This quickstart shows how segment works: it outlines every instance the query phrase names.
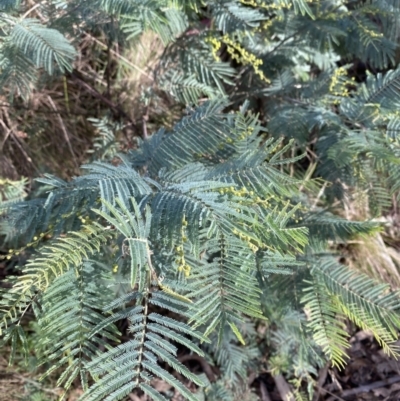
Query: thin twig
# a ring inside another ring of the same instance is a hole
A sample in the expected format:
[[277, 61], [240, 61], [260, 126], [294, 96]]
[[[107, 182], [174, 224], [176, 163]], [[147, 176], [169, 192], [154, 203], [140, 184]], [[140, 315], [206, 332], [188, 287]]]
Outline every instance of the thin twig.
[[[69, 136], [63, 121], [60, 114], [58, 113], [57, 112], [57, 117], [59, 121], [60, 126], [62, 130], [69, 149], [73, 159], [76, 168], [80, 167], [76, 157], [71, 144]], [[58, 110], [55, 104], [52, 99], [48, 94], [47, 96], [48, 100], [54, 111], [58, 112]]]
[[[340, 396], [343, 397], [348, 397], [356, 395], [362, 393], [366, 393], [374, 389], [382, 388], [395, 383], [400, 382], [400, 375], [399, 375], [383, 380], [379, 381], [369, 384], [360, 386], [356, 388], [345, 390], [341, 392]], [[333, 401], [337, 400], [341, 398], [336, 395], [331, 396], [327, 401]]]
[[104, 96], [94, 88], [80, 77], [80, 72], [76, 71], [75, 71], [71, 73], [72, 78], [89, 93], [100, 100], [105, 104], [115, 111], [116, 111], [121, 115], [130, 120], [130, 118], [121, 108], [106, 97]]
[[1, 119], [0, 118], [0, 123], [3, 127], [8, 133], [11, 137], [11, 138], [15, 143], [27, 161], [32, 165], [36, 172], [40, 175], [40, 172], [36, 166], [33, 162], [31, 158], [27, 153], [20, 142], [18, 138], [15, 134], [13, 129], [9, 129]]
[[81, 78], [78, 71], [73, 71], [71, 75], [79, 85], [83, 87], [90, 94], [98, 99], [109, 107], [121, 117], [123, 117], [128, 120], [131, 126], [138, 132], [137, 125], [124, 110], [109, 99], [103, 95], [90, 85]]
[[318, 401], [320, 396], [320, 395], [324, 395], [325, 391], [324, 392], [323, 386], [326, 380], [328, 372], [330, 365], [330, 363], [328, 363], [322, 368], [321, 368], [319, 372], [319, 376], [317, 384], [317, 391], [314, 396], [313, 401]]
[[22, 17], [22, 19], [24, 19], [33, 11], [37, 8], [41, 6], [41, 5], [46, 2], [45, 1], [41, 1], [43, 2], [40, 2], [36, 4], [35, 4], [27, 11], [26, 12]]
[[264, 401], [272, 401], [265, 383], [262, 381], [261, 380], [260, 384], [261, 400]]
[[27, 378], [21, 375], [13, 373], [13, 376], [24, 382], [28, 383], [39, 389], [44, 392], [52, 394], [59, 396], [60, 395], [60, 391], [48, 389], [44, 388], [41, 384], [33, 380]]
[[[336, 395], [329, 391], [324, 388], [322, 389], [320, 390], [322, 390], [326, 393], [332, 396], [332, 397], [330, 397], [331, 401], [333, 400], [336, 401], [347, 401], [345, 400], [337, 395]], [[331, 398], [333, 397], [335, 397], [336, 398]]]
[[0, 142], [0, 152], [1, 152], [4, 146], [4, 145], [6, 142], [11, 133], [11, 130], [7, 128], [7, 127], [2, 124], [5, 131], [4, 139]]
[[[19, 112], [21, 110], [32, 111], [32, 108], [22, 106], [22, 105], [0, 103], [0, 107], [4, 108], [3, 107], [11, 109], [18, 109]], [[47, 110], [49, 109], [43, 110], [38, 109], [34, 111], [36, 112], [34, 113], [39, 113], [48, 115], [57, 114], [64, 115], [62, 114], [68, 115], [68, 113], [60, 110], [59, 111]], [[70, 112], [69, 114], [76, 116], [91, 116], [91, 114], [89, 113], [78, 113]]]
[[294, 38], [295, 37], [299, 34], [300, 34], [301, 30], [299, 30], [292, 34], [293, 35], [288, 36], [284, 39], [276, 46], [274, 48], [264, 55], [264, 57], [266, 57], [270, 55], [274, 52], [289, 40]]
[[[111, 49], [110, 48], [110, 52], [129, 66], [133, 68], [153, 81], [155, 79], [145, 71], [131, 62], [123, 56], [117, 52]], [[106, 45], [88, 33], [85, 33], [85, 36], [94, 41], [105, 49], [107, 49], [107, 45]]]
[[129, 396], [127, 397], [129, 397], [131, 401], [142, 401], [142, 399], [135, 395], [136, 394], [131, 393], [127, 395]]
[[202, 357], [198, 355], [187, 354], [182, 356], [178, 358], [180, 362], [183, 362], [193, 360], [199, 363], [207, 377], [210, 382], [215, 382], [216, 379], [211, 367], [206, 360]]
[[145, 141], [148, 137], [147, 124], [147, 122], [149, 118], [148, 112], [149, 110], [148, 104], [145, 108], [145, 111], [142, 119], [143, 135], [143, 139], [145, 139]]
[[311, 163], [309, 167], [306, 172], [306, 175], [303, 181], [302, 182], [301, 186], [299, 188], [299, 192], [300, 192], [304, 189], [305, 185], [306, 182], [310, 180], [312, 176], [315, 171], [317, 164], [318, 163]]
[[314, 209], [317, 205], [320, 199], [323, 195], [326, 187], [327, 186], [327, 182], [325, 182], [321, 188], [311, 208], [312, 209]]
[[289, 385], [281, 374], [273, 376], [274, 380], [279, 393], [282, 399], [282, 400], [289, 401], [295, 401], [295, 399], [292, 391]]
[[[104, 72], [106, 79], [107, 87], [107, 91], [106, 91], [108, 99], [109, 98], [111, 98], [111, 61], [112, 63], [111, 56], [111, 51], [112, 41], [110, 37], [107, 43], [107, 64]], [[112, 15], [111, 18], [111, 24], [114, 25], [114, 20]]]
[[79, 74], [94, 81], [99, 85], [106, 87], [107, 87], [107, 83], [103, 81], [103, 80], [91, 66], [87, 66], [86, 68], [90, 71], [88, 72], [83, 70], [79, 70]]

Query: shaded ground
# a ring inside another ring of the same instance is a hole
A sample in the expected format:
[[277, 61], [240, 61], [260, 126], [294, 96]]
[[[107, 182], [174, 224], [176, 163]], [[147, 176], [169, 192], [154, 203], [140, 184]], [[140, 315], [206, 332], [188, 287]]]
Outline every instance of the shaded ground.
[[351, 340], [352, 345], [349, 351], [350, 360], [346, 368], [342, 371], [327, 369], [323, 370], [320, 375], [320, 383], [325, 391], [321, 391], [320, 400], [327, 400], [332, 401], [344, 399], [358, 401], [396, 401], [400, 400], [400, 362], [393, 357], [389, 357], [385, 354], [380, 346], [374, 341], [372, 336], [365, 332], [360, 331]]
[[[368, 332], [360, 331], [351, 338], [351, 347], [348, 351], [349, 359], [346, 368], [341, 371], [335, 368], [328, 366], [320, 370], [318, 381], [319, 388], [314, 397], [313, 401], [400, 401], [400, 361], [387, 355]], [[276, 380], [269, 376], [264, 376], [264, 380], [259, 384], [259, 393], [262, 401], [279, 401], [284, 400], [285, 390], [281, 388], [279, 381], [283, 381], [285, 386], [289, 386], [283, 378]], [[292, 396], [289, 401], [295, 401]]]

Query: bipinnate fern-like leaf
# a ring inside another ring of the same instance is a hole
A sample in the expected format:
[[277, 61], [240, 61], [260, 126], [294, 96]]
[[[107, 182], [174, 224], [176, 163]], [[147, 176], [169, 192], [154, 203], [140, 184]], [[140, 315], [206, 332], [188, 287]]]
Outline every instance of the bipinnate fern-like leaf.
[[1, 2], [0, 7], [0, 11], [4, 10], [5, 11], [18, 8], [20, 4], [20, 0], [5, 0]]
[[10, 41], [16, 46], [39, 68], [44, 68], [49, 74], [53, 73], [55, 64], [61, 71], [67, 71], [72, 69], [72, 63], [76, 55], [75, 49], [59, 31], [44, 26], [34, 19], [24, 19], [16, 22], [10, 34]]
[[[172, 95], [179, 95], [184, 88], [180, 90], [179, 85], [191, 83], [192, 87], [195, 85], [198, 90], [202, 89], [203, 95], [208, 94], [212, 91], [214, 95], [226, 96], [226, 88], [233, 85], [234, 70], [229, 63], [213, 58], [208, 43], [205, 42], [207, 37], [202, 33], [200, 42], [196, 37], [183, 35], [167, 47], [156, 71], [156, 77], [158, 82], [167, 89], [172, 89]], [[187, 88], [184, 92], [194, 96], [195, 94], [194, 89]], [[177, 72], [176, 68], [177, 64], [183, 66]], [[166, 80], [171, 81], [171, 86], [166, 81]], [[174, 88], [174, 82], [179, 86]]]
[[[125, 10], [122, 21], [122, 30], [128, 34], [128, 39], [138, 36], [147, 30], [152, 30], [157, 34], [166, 45], [179, 35], [185, 31], [188, 25], [187, 17], [183, 12], [181, 7], [175, 2], [159, 2], [151, 0], [129, 2], [125, 1], [120, 2], [122, 7], [126, 6], [131, 10]], [[107, 3], [119, 3], [114, 1]]]
[[92, 161], [102, 161], [111, 160], [117, 155], [119, 147], [117, 140], [115, 135], [117, 131], [121, 130], [122, 125], [118, 123], [114, 123], [110, 118], [106, 117], [101, 119], [91, 118], [87, 120], [97, 129], [98, 133], [97, 136], [94, 140], [93, 145], [93, 149], [89, 149], [87, 153], [92, 155], [91, 157]]
[[214, 333], [210, 336], [210, 342], [201, 346], [217, 365], [220, 366], [222, 376], [227, 383], [229, 383], [227, 387], [233, 388], [246, 378], [248, 370], [253, 360], [259, 356], [259, 349], [253, 346], [253, 340], [256, 335], [251, 319], [247, 319], [237, 323], [243, 342], [238, 341], [237, 334], [234, 333], [229, 325], [226, 325], [224, 331], [221, 342], [218, 341], [218, 332]]
[[[196, 400], [195, 396], [173, 376], [158, 364], [159, 360], [164, 362], [173, 369], [198, 385], [202, 385], [201, 381], [176, 359], [177, 348], [170, 341], [172, 340], [183, 345], [202, 355], [200, 349], [185, 336], [191, 335], [205, 341], [203, 336], [184, 323], [150, 311], [152, 305], [185, 315], [186, 304], [191, 300], [175, 292], [160, 280], [151, 260], [152, 252], [150, 248], [148, 238], [152, 221], [149, 207], [143, 216], [137, 204], [132, 198], [129, 206], [117, 199], [117, 208], [108, 203], [104, 204], [110, 214], [97, 210], [124, 238], [123, 242], [131, 259], [131, 275], [130, 286], [134, 291], [105, 307], [108, 311], [118, 308], [111, 317], [100, 323], [92, 332], [92, 336], [97, 335], [111, 323], [124, 318], [128, 318], [133, 339], [122, 345], [114, 348], [89, 362], [86, 368], [97, 380], [83, 396], [81, 400], [120, 400], [137, 387], [155, 399], [163, 399], [162, 395], [149, 385], [152, 377], [158, 377], [173, 386], [188, 400]], [[136, 300], [135, 306], [127, 307], [128, 302]]]
[[[41, 298], [39, 302], [40, 306], [40, 312], [38, 319], [41, 333], [48, 333], [39, 337], [38, 349], [42, 349], [42, 363], [51, 362], [51, 366], [42, 377], [46, 377], [59, 368], [63, 368], [63, 372], [58, 379], [57, 386], [63, 386], [66, 391], [76, 378], [80, 379], [82, 387], [86, 389], [88, 385], [88, 379], [84, 364], [96, 357], [98, 347], [110, 348], [109, 341], [118, 342], [118, 333], [114, 324], [109, 324], [102, 329], [97, 331], [95, 335], [91, 335], [94, 328], [105, 319], [101, 312], [102, 307], [96, 296], [97, 292], [103, 290], [101, 283], [101, 270], [98, 265], [85, 261], [74, 269], [69, 270], [55, 280]], [[64, 342], [67, 337], [69, 342]], [[105, 302], [106, 298], [101, 301]]]
[[315, 271], [318, 271], [325, 283], [330, 293], [336, 296], [339, 304], [347, 317], [354, 321], [358, 326], [361, 322], [363, 326], [372, 332], [383, 347], [385, 351], [394, 355], [398, 355], [398, 350], [395, 343], [400, 325], [399, 310], [399, 295], [397, 291], [391, 291], [389, 285], [377, 282], [363, 274], [360, 274], [348, 269], [331, 258], [321, 259], [321, 263], [315, 267]]
[[86, 368], [97, 380], [81, 398], [82, 401], [109, 400], [120, 400], [135, 389], [140, 389], [154, 399], [166, 399], [151, 386], [150, 382], [153, 377], [158, 377], [177, 389], [187, 400], [197, 401], [196, 396], [192, 393], [170, 373], [159, 365], [158, 361], [162, 361], [168, 366], [199, 386], [203, 385], [202, 381], [176, 359], [177, 349], [173, 342], [187, 346], [202, 356], [202, 351], [185, 336], [190, 335], [205, 340], [202, 335], [183, 323], [150, 311], [151, 304], [155, 302], [158, 306], [163, 305], [168, 309], [168, 304], [163, 302], [169, 299], [174, 304], [174, 297], [164, 295], [160, 298], [157, 291], [140, 293], [141, 304], [130, 310], [127, 314], [130, 325], [129, 330], [132, 334], [133, 339], [105, 353], [91, 361]]
[[[10, 356], [10, 363], [12, 362], [18, 344], [21, 344], [21, 350], [26, 353], [28, 352], [26, 335], [21, 323], [26, 313], [31, 307], [35, 308], [41, 295], [49, 288], [57, 277], [61, 277], [72, 268], [81, 266], [84, 260], [101, 250], [101, 248], [110, 239], [110, 232], [105, 231], [100, 225], [94, 224], [80, 231], [72, 233], [68, 238], [62, 238], [43, 248], [38, 257], [28, 262], [21, 277], [13, 277], [9, 278], [10, 289], [1, 291], [0, 308], [0, 333], [3, 338], [2, 343], [11, 342], [13, 351]], [[70, 384], [67, 379], [59, 379], [63, 381], [67, 380], [67, 386]], [[79, 374], [76, 370], [73, 374]]]
[[201, 95], [205, 95], [211, 99], [220, 96], [220, 93], [213, 88], [213, 87], [201, 82], [193, 75], [187, 77], [176, 72], [171, 73], [166, 73], [160, 80], [160, 86], [167, 92], [184, 104], [196, 104]]
[[150, 251], [148, 239], [150, 230], [151, 218], [150, 209], [147, 208], [144, 220], [137, 204], [132, 197], [130, 204], [126, 204], [120, 199], [116, 199], [119, 210], [105, 200], [104, 199], [103, 203], [108, 213], [95, 209], [93, 210], [105, 218], [107, 222], [113, 225], [115, 229], [123, 235], [123, 246], [124, 250], [130, 257], [130, 284], [133, 289], [138, 280], [140, 284], [140, 288], [144, 286], [150, 264]]
[[30, 59], [26, 57], [22, 50], [10, 42], [3, 44], [0, 48], [0, 65], [1, 69], [0, 78], [0, 89], [6, 87], [13, 93], [15, 93], [27, 99], [32, 87], [37, 82], [37, 72], [35, 64]]
[[344, 322], [337, 319], [337, 309], [329, 297], [323, 283], [318, 276], [313, 278], [313, 281], [309, 283], [310, 285], [305, 294], [302, 300], [309, 312], [309, 327], [312, 332], [314, 340], [322, 349], [325, 354], [332, 362], [334, 366], [343, 367], [345, 364], [345, 349], [348, 345]]
[[38, 20], [30, 18], [24, 18], [18, 19], [4, 13], [0, 15], [0, 23], [5, 26], [5, 37], [0, 46], [0, 89], [7, 87], [12, 93], [16, 93], [26, 98], [29, 94], [36, 80], [37, 74], [37, 70], [42, 68], [49, 74], [53, 74], [56, 69], [63, 72], [72, 70], [72, 64], [76, 56], [76, 52], [74, 48], [62, 33], [57, 30], [42, 25]]
[[208, 242], [210, 254], [216, 254], [213, 261], [204, 265], [193, 276], [198, 288], [190, 295], [199, 299], [194, 307], [190, 321], [197, 326], [206, 326], [206, 334], [217, 330], [218, 336], [218, 343], [222, 341], [224, 331], [228, 325], [232, 325], [233, 331], [242, 314], [257, 318], [263, 318], [260, 306], [260, 292], [255, 274], [255, 262], [253, 253], [250, 248], [245, 242], [225, 234], [221, 231], [218, 237]]
[[4, 179], [0, 179], [0, 205], [5, 206], [3, 205], [10, 204], [23, 200], [27, 195], [26, 187], [28, 179], [24, 178], [17, 180]]
[[347, 318], [360, 327], [371, 332], [387, 354], [397, 356], [399, 351], [396, 342], [400, 325], [399, 312], [399, 293], [390, 290], [388, 285], [378, 283], [364, 275], [351, 270], [340, 264], [332, 257], [326, 257], [319, 259], [319, 264], [314, 264], [311, 271], [312, 278], [302, 300], [309, 312], [309, 327], [312, 332], [315, 342], [321, 346], [324, 352], [338, 367], [344, 367], [346, 356], [346, 349], [348, 345], [348, 335], [344, 329], [343, 319]]
[[398, 69], [389, 71], [385, 74], [380, 73], [375, 76], [369, 76], [364, 84], [359, 89], [355, 96], [355, 98], [344, 101], [341, 107], [346, 116], [355, 120], [364, 120], [371, 115], [373, 119], [374, 107], [389, 107], [391, 108], [399, 104], [400, 100], [398, 90], [400, 83], [400, 69]]
[[142, 4], [145, 6], [142, 8], [148, 8], [152, 1], [155, 4], [154, 0], [148, 0], [143, 2], [139, 2], [138, 0], [129, 1], [123, 0], [100, 0], [99, 3], [100, 7], [108, 13], [117, 15], [120, 14], [130, 14], [136, 10], [134, 9], [140, 5], [138, 4]]
[[12, 280], [13, 286], [2, 299], [0, 313], [0, 330], [9, 326], [16, 322], [19, 324], [21, 319], [28, 308], [35, 299], [38, 293], [45, 292], [54, 279], [63, 275], [71, 268], [80, 266], [84, 260], [101, 251], [101, 247], [110, 239], [112, 232], [104, 229], [101, 225], [95, 223], [86, 227], [80, 231], [74, 232], [67, 237], [59, 239], [53, 243], [42, 248], [40, 253], [35, 259], [28, 261], [25, 267], [21, 278], [15, 278]]
[[[152, 139], [150, 144], [144, 143], [142, 148], [137, 152], [132, 153], [130, 161], [136, 165], [140, 159], [141, 166], [145, 166], [151, 175], [155, 176], [163, 167], [170, 170], [185, 166], [189, 162], [193, 162], [204, 154], [217, 151], [219, 146], [226, 143], [229, 145], [231, 139], [229, 135], [229, 122], [227, 116], [222, 114], [222, 110], [227, 105], [226, 101], [222, 99], [207, 103], [201, 106], [174, 126], [172, 133], [167, 134], [164, 130], [161, 130], [154, 135], [161, 137]], [[158, 146], [151, 149], [147, 149], [156, 141]], [[147, 159], [143, 158], [143, 152], [147, 152]], [[202, 139], [207, 137], [207, 142]]]
[[311, 237], [317, 240], [329, 240], [336, 241], [340, 240], [344, 241], [349, 238], [359, 235], [367, 235], [374, 232], [378, 229], [378, 225], [373, 222], [350, 221], [336, 216], [324, 210], [315, 211], [315, 212], [305, 216], [304, 219], [304, 224], [308, 229]]
[[91, 186], [95, 189], [99, 188], [101, 198], [111, 203], [114, 203], [114, 199], [118, 197], [122, 199], [126, 199], [131, 196], [141, 197], [152, 193], [150, 182], [139, 175], [137, 171], [128, 166], [123, 166], [123, 165], [116, 167], [114, 165], [96, 162], [81, 167], [89, 172], [85, 175], [76, 179], [76, 185], [87, 189]]
[[218, 0], [212, 8], [212, 12], [218, 29], [225, 33], [231, 33], [237, 31], [242, 31], [258, 27], [261, 21], [265, 19], [265, 16], [258, 10], [254, 8], [246, 7], [239, 3], [232, 1]]
[[2, 224], [10, 237], [18, 240], [22, 234], [25, 242], [30, 242], [34, 236], [40, 233], [53, 232], [56, 236], [65, 231], [73, 231], [79, 229], [83, 223], [89, 222], [95, 215], [90, 209], [101, 206], [100, 198], [114, 204], [116, 196], [125, 199], [131, 196], [141, 197], [153, 193], [150, 185], [154, 182], [142, 178], [136, 170], [128, 166], [122, 166], [116, 167], [110, 164], [95, 162], [81, 167], [88, 173], [69, 182], [49, 175], [37, 180], [42, 183], [54, 188], [46, 197], [38, 198], [20, 204], [2, 205], [7, 212], [5, 220]]
[[[247, 319], [279, 318], [289, 327], [289, 319], [301, 336], [299, 347], [318, 345], [335, 366], [343, 366], [348, 342], [344, 324], [345, 317], [372, 332], [386, 351], [396, 354], [394, 343], [399, 325], [398, 294], [342, 266], [331, 257], [316, 255], [326, 251], [326, 241], [342, 241], [353, 235], [365, 235], [375, 230], [376, 224], [347, 221], [310, 206], [298, 187], [308, 188], [305, 182], [288, 174], [288, 167], [303, 156], [286, 157], [294, 143], [265, 137], [266, 131], [244, 105], [237, 113], [224, 113], [226, 100], [215, 100], [204, 104], [177, 123], [171, 131], [160, 130], [127, 155], [122, 156], [120, 165], [98, 162], [83, 166], [85, 173], [69, 182], [48, 175], [40, 180], [51, 189], [45, 197], [9, 205], [3, 209], [6, 225], [21, 224], [9, 237], [29, 238], [28, 246], [36, 246], [49, 230], [56, 238], [41, 248], [40, 253], [21, 269], [21, 275], [11, 279], [12, 288], [2, 291], [0, 324], [6, 340], [27, 346], [21, 320], [32, 305], [44, 334], [40, 345], [45, 360], [54, 362], [48, 373], [63, 369], [58, 383], [67, 389], [75, 378], [80, 378], [84, 391], [81, 400], [118, 400], [139, 389], [154, 400], [166, 399], [151, 384], [155, 376], [176, 388], [186, 400], [197, 398], [185, 385], [189, 381], [201, 386], [201, 380], [179, 361], [177, 350], [180, 345], [201, 356], [202, 343], [212, 337], [220, 351], [211, 350], [218, 361], [226, 355], [227, 364], [222, 364], [230, 380], [246, 373], [232, 361], [250, 337], [244, 323]], [[114, 325], [129, 320], [128, 340], [120, 345]], [[304, 352], [304, 357], [313, 364], [320, 363], [320, 352], [312, 356]], [[309, 371], [304, 361], [292, 359], [300, 371]], [[173, 374], [174, 370], [184, 378], [181, 382]], [[274, 366], [280, 367], [277, 355]]]

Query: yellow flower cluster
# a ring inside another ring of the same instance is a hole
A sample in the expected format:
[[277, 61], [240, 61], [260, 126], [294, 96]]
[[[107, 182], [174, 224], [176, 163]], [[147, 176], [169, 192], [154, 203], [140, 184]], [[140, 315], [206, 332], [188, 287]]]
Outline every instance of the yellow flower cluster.
[[[243, 131], [239, 137], [236, 139], [240, 140], [243, 140], [252, 135], [253, 131], [253, 129], [252, 127], [248, 127], [245, 131]], [[228, 137], [225, 142], [226, 143], [221, 143], [218, 147], [219, 149], [223, 149], [225, 146], [225, 144], [232, 144], [236, 141], [232, 138]]]
[[329, 92], [335, 95], [340, 96], [348, 96], [348, 92], [347, 88], [343, 88], [343, 79], [341, 79], [347, 75], [347, 74], [346, 70], [342, 67], [340, 67], [335, 70], [333, 75], [331, 79], [331, 82], [329, 88]]
[[279, 20], [282, 18], [278, 17], [275, 17], [261, 23], [259, 27], [255, 29], [255, 32], [264, 32], [268, 30], [274, 23], [275, 20]]
[[158, 284], [161, 290], [177, 299], [187, 302], [191, 303], [194, 302], [190, 299], [182, 295], [177, 293], [174, 291], [169, 287], [165, 285], [163, 285], [159, 282]]
[[285, 9], [285, 8], [289, 9], [292, 7], [292, 3], [286, 3], [282, 1], [280, 4], [273, 3], [271, 4], [267, 4], [267, 3], [263, 1], [249, 0], [240, 0], [241, 3], [245, 5], [251, 6], [256, 8], [260, 8], [268, 10], [278, 10]]
[[272, 194], [269, 198], [263, 199], [255, 195], [254, 191], [250, 190], [250, 191], [243, 187], [240, 189], [236, 189], [232, 185], [231, 187], [227, 187], [219, 189], [218, 192], [222, 195], [228, 194], [244, 198], [243, 197], [247, 195], [247, 197], [241, 201], [237, 202], [240, 204], [247, 203], [251, 205], [260, 204], [264, 205], [266, 207], [272, 206], [270, 201], [276, 197]]
[[90, 223], [90, 221], [89, 216], [81, 216], [79, 215], [77, 216], [78, 218], [82, 223], [83, 224]]
[[190, 275], [191, 268], [188, 264], [184, 264], [180, 266], [179, 265], [178, 271], [183, 271], [183, 272], [185, 276], [185, 277], [189, 277]]
[[205, 39], [205, 41], [211, 45], [211, 49], [213, 57], [216, 61], [220, 61], [220, 59], [218, 55], [218, 51], [220, 50], [222, 44], [217, 38], [213, 37], [210, 37]]
[[[232, 233], [237, 236], [242, 240], [247, 243], [247, 244], [251, 250], [255, 253], [258, 251], [260, 246], [262, 246], [262, 244], [260, 242], [253, 238], [235, 229], [233, 229]], [[256, 246], [253, 242], [256, 242], [257, 244]]]
[[0, 259], [7, 258], [5, 259], [10, 260], [12, 256], [16, 256], [19, 255], [20, 251], [20, 250], [9, 249], [9, 254], [6, 256], [0, 256]]
[[232, 40], [228, 35], [224, 35], [221, 40], [227, 47], [227, 50], [231, 57], [239, 63], [252, 66], [255, 72], [264, 82], [269, 83], [271, 82], [264, 74], [260, 67], [264, 62], [248, 51], [238, 43]]
[[253, 128], [252, 127], [248, 127], [245, 131], [243, 131], [241, 135], [240, 135], [238, 139], [241, 140], [245, 139], [247, 137], [251, 136], [253, 132]]
[[[329, 87], [329, 91], [332, 95], [342, 97], [349, 97], [349, 85], [352, 84], [355, 79], [353, 76], [351, 80], [347, 77], [347, 72], [345, 68], [339, 66], [334, 72], [332, 76], [331, 81]], [[339, 100], [335, 100], [335, 104], [339, 104]]]
[[25, 247], [18, 249], [9, 249], [8, 251], [8, 255], [0, 257], [0, 259], [4, 259], [10, 260], [13, 256], [17, 256], [27, 248], [27, 247], [38, 246], [40, 241], [46, 234], [45, 233], [41, 233], [37, 236], [34, 236], [31, 242], [27, 243]]
[[367, 35], [372, 38], [381, 38], [384, 36], [383, 33], [379, 33], [374, 31], [373, 30], [366, 27], [363, 24], [359, 23], [358, 22], [358, 27]]
[[[182, 245], [175, 247], [176, 253], [178, 256], [176, 260], [176, 262], [178, 266], [178, 271], [183, 272], [185, 276], [185, 277], [189, 277], [191, 269], [191, 268], [186, 262], [184, 254], [183, 243]], [[182, 235], [182, 243], [186, 242], [187, 240], [186, 232], [186, 228], [188, 224], [187, 220], [183, 216], [181, 233]]]
[[222, 195], [226, 194], [230, 194], [241, 197], [247, 194], [252, 195], [250, 196], [254, 195], [254, 192], [253, 191], [249, 191], [244, 187], [238, 190], [234, 189], [236, 188], [232, 186], [231, 187], [227, 187], [219, 189], [219, 193]]
[[[263, 199], [255, 194], [254, 191], [249, 190], [244, 187], [236, 189], [236, 188], [232, 186], [230, 187], [222, 188], [218, 190], [221, 195], [226, 195], [224, 194], [232, 195], [243, 198], [236, 203], [242, 204], [246, 204], [252, 206], [258, 204], [268, 208], [278, 207], [274, 204], [270, 202], [277, 198], [275, 195], [271, 195], [267, 198]], [[244, 232], [242, 232], [235, 228], [232, 231], [232, 233], [247, 243], [250, 249], [255, 253], [261, 248], [268, 248], [268, 246], [260, 241], [256, 238], [252, 237]], [[302, 216], [297, 216], [293, 215], [292, 218], [296, 224], [303, 220]], [[243, 224], [247, 232], [251, 227], [246, 226], [248, 224]], [[306, 208], [299, 207], [298, 209], [306, 211]], [[240, 208], [235, 211], [240, 212]], [[285, 208], [289, 205], [287, 204]]]

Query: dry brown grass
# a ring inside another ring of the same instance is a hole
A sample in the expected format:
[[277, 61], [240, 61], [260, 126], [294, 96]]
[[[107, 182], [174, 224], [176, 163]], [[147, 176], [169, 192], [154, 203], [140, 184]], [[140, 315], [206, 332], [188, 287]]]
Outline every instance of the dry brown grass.
[[400, 261], [400, 253], [394, 248], [385, 244], [382, 234], [378, 233], [371, 237], [359, 239], [354, 241], [350, 241], [346, 252], [350, 266], [366, 273], [371, 277], [383, 282], [389, 283], [395, 288], [400, 288], [400, 275], [399, 271]]
[[9, 348], [3, 348], [0, 357], [0, 401], [6, 401], [33, 400], [34, 394], [42, 396], [39, 398], [44, 401], [49, 401], [56, 400], [62, 392], [62, 389], [53, 387], [48, 383], [44, 384], [40, 383], [38, 379], [40, 375], [39, 373], [31, 373], [19, 365], [15, 364], [11, 367], [8, 366]]
[[[346, 248], [344, 251], [344, 255], [349, 266], [365, 273], [371, 277], [379, 281], [389, 283], [394, 288], [400, 288], [400, 254], [399, 250], [400, 236], [398, 221], [400, 217], [396, 210], [394, 201], [392, 210], [385, 213], [376, 221], [382, 224], [382, 230], [368, 237], [359, 237], [347, 242]], [[347, 201], [344, 208], [344, 217], [350, 220], [357, 221], [362, 221], [370, 219], [371, 215], [368, 206], [367, 198], [364, 193], [354, 193], [351, 200]]]
[[[128, 149], [135, 146], [133, 137], [143, 136], [144, 131], [153, 132], [163, 125], [170, 126], [177, 117], [173, 110], [180, 111], [180, 107], [175, 107], [173, 101], [158, 91], [153, 79], [153, 72], [164, 49], [163, 43], [151, 32], [144, 34], [139, 41], [131, 43], [122, 49], [116, 43], [108, 49], [103, 38], [86, 34], [80, 44], [79, 55], [72, 74], [44, 81], [45, 85], [35, 90], [27, 103], [17, 99], [13, 104], [9, 103], [6, 96], [0, 97], [0, 176], [17, 180], [20, 176], [33, 177], [49, 172], [65, 178], [78, 174], [80, 165], [87, 161], [87, 151], [91, 148], [96, 131], [87, 120], [90, 117], [101, 118], [106, 115], [124, 123], [125, 128], [118, 138], [122, 149]], [[141, 93], [150, 88], [152, 94], [147, 102], [142, 102]]]

